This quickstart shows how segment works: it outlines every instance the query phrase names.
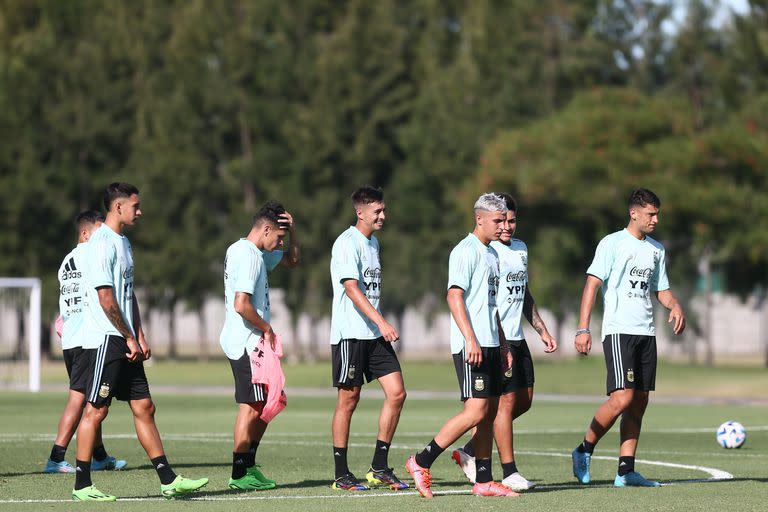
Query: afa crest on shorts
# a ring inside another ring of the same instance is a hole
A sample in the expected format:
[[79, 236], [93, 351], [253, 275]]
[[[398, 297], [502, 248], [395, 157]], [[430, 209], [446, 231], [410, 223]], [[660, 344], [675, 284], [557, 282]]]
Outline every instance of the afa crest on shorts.
[[476, 377], [474, 383], [474, 389], [477, 391], [483, 391], [485, 388], [485, 383], [483, 377]]
[[102, 384], [99, 389], [99, 393], [98, 393], [101, 398], [106, 398], [109, 396], [110, 388], [109, 384]]
[[631, 368], [627, 370], [626, 375], [627, 382], [631, 382], [630, 383], [634, 382], [634, 375], [633, 368], [632, 370]]
[[349, 370], [348, 371], [348, 378], [350, 379], [354, 379], [356, 371], [356, 370], [355, 366], [350, 366]]

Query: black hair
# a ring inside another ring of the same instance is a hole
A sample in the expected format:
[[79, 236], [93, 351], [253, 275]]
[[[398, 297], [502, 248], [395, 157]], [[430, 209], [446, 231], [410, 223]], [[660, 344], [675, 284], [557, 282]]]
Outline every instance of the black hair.
[[638, 188], [633, 190], [629, 198], [628, 205], [630, 209], [636, 206], [644, 207], [649, 204], [658, 208], [660, 208], [661, 202], [658, 196], [653, 192], [648, 189], [642, 188]]
[[134, 194], [138, 195], [139, 191], [136, 186], [122, 182], [114, 182], [105, 188], [103, 200], [105, 208], [108, 213], [114, 201], [120, 198], [128, 198]]
[[496, 195], [500, 197], [505, 203], [507, 210], [515, 212], [517, 211], [517, 205], [516, 201], [510, 194], [501, 192], [503, 193], [497, 193]]
[[75, 224], [78, 232], [84, 229], [88, 226], [96, 224], [98, 222], [105, 222], [105, 216], [101, 212], [94, 210], [85, 210], [78, 214], [75, 220]]
[[383, 192], [381, 188], [366, 185], [355, 190], [351, 196], [351, 199], [355, 207], [366, 204], [370, 204], [376, 202], [382, 202], [384, 197]]
[[274, 200], [270, 200], [263, 205], [256, 214], [253, 219], [253, 224], [254, 226], [263, 224], [264, 222], [268, 222], [282, 229], [285, 227], [282, 226], [283, 220], [280, 216], [286, 212], [286, 210], [282, 204]]

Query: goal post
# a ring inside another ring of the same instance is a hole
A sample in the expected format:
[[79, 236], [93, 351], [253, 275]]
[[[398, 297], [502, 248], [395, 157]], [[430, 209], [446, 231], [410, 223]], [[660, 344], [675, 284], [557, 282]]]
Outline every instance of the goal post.
[[[22, 341], [19, 337], [24, 336], [27, 342], [28, 376], [27, 389], [32, 392], [40, 392], [41, 382], [41, 294], [42, 286], [40, 278], [28, 278], [0, 277], [0, 342], [4, 343], [15, 337], [17, 341]], [[8, 321], [15, 316], [17, 307], [26, 307], [23, 332], [19, 332], [13, 321]], [[6, 300], [8, 290], [13, 291], [27, 291], [29, 300], [25, 300], [17, 293], [10, 294], [10, 300]]]

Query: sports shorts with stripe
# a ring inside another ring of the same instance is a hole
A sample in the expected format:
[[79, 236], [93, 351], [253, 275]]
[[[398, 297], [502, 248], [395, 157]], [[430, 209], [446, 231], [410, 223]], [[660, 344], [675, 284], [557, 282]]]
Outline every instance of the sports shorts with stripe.
[[332, 381], [334, 387], [362, 387], [364, 376], [367, 383], [391, 373], [401, 372], [401, 366], [391, 343], [385, 341], [383, 337], [368, 340], [350, 339], [343, 339], [337, 344], [332, 346]]
[[63, 356], [69, 380], [69, 389], [85, 393], [88, 386], [88, 376], [90, 375], [89, 358], [85, 350], [81, 347], [75, 347], [63, 350]]
[[244, 350], [243, 356], [236, 360], [228, 359], [232, 370], [235, 386], [235, 399], [236, 403], [248, 404], [266, 401], [267, 395], [267, 391], [264, 384], [252, 384], [252, 372], [249, 354]]
[[526, 341], [527, 340], [507, 340], [513, 360], [512, 367], [507, 370], [504, 374], [502, 394], [506, 394], [524, 390], [534, 387], [534, 368], [532, 356]]
[[460, 389], [460, 399], [464, 401], [470, 398], [485, 398], [501, 396], [504, 380], [500, 347], [481, 347], [482, 355], [482, 361], [479, 367], [473, 366], [466, 362], [465, 350], [453, 355], [454, 362]]
[[125, 401], [150, 398], [150, 391], [142, 361], [130, 362], [125, 356], [129, 352], [125, 338], [119, 336], [107, 335], [105, 341], [99, 348], [85, 350], [84, 355], [88, 357], [89, 376], [86, 394], [88, 401], [95, 406], [110, 405], [113, 397]]
[[603, 350], [605, 358], [607, 372], [606, 387], [608, 396], [617, 389], [633, 389], [647, 391], [655, 390], [655, 384], [657, 360], [656, 336], [619, 334], [606, 335], [603, 341]]

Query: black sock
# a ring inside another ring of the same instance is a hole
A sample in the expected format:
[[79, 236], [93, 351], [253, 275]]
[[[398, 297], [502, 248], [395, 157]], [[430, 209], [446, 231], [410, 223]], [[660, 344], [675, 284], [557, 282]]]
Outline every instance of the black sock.
[[476, 483], [486, 483], [492, 481], [492, 476], [491, 459], [480, 459], [476, 458]]
[[175, 473], [167, 460], [165, 455], [162, 455], [151, 460], [151, 462], [156, 471], [161, 482], [161, 484], [165, 485], [169, 484], [174, 481], [177, 475]]
[[239, 479], [246, 475], [247, 469], [248, 468], [247, 463], [249, 459], [249, 452], [241, 453], [233, 452], [233, 457], [231, 477], [233, 479]]
[[475, 456], [474, 447], [474, 446], [471, 438], [464, 446], [462, 449], [466, 454], [473, 457]]
[[445, 449], [436, 444], [435, 440], [433, 438], [423, 451], [415, 455], [416, 463], [420, 466], [424, 468], [430, 468], [433, 463], [436, 459]]
[[388, 469], [388, 457], [390, 446], [391, 444], [377, 439], [376, 445], [371, 465], [371, 468], [375, 470], [383, 470]]
[[108, 455], [103, 445], [104, 444], [97, 446], [94, 449], [93, 454], [93, 458], [97, 461], [102, 461], [108, 457]]
[[503, 474], [503, 478], [507, 478], [508, 476], [517, 472], [518, 472], [518, 470], [514, 461], [507, 463], [502, 463]]
[[259, 441], [253, 441], [250, 446], [250, 450], [249, 450], [247, 459], [246, 460], [246, 467], [249, 468], [255, 466], [255, 458], [257, 450], [259, 445]]
[[593, 454], [596, 444], [591, 443], [584, 439], [582, 443], [577, 447], [577, 451], [581, 453], [586, 453]]
[[64, 461], [65, 456], [67, 448], [59, 445], [54, 444], [51, 451], [49, 459], [53, 461], [59, 463]]
[[333, 448], [335, 467], [335, 478], [337, 479], [349, 473], [350, 473], [348, 466], [347, 459], [347, 448], [334, 447]]
[[634, 471], [635, 457], [631, 456], [619, 456], [618, 476], [623, 476]]
[[76, 460], [76, 478], [74, 490], [79, 490], [92, 485], [91, 474], [90, 475], [91, 465], [91, 461], [84, 461]]

